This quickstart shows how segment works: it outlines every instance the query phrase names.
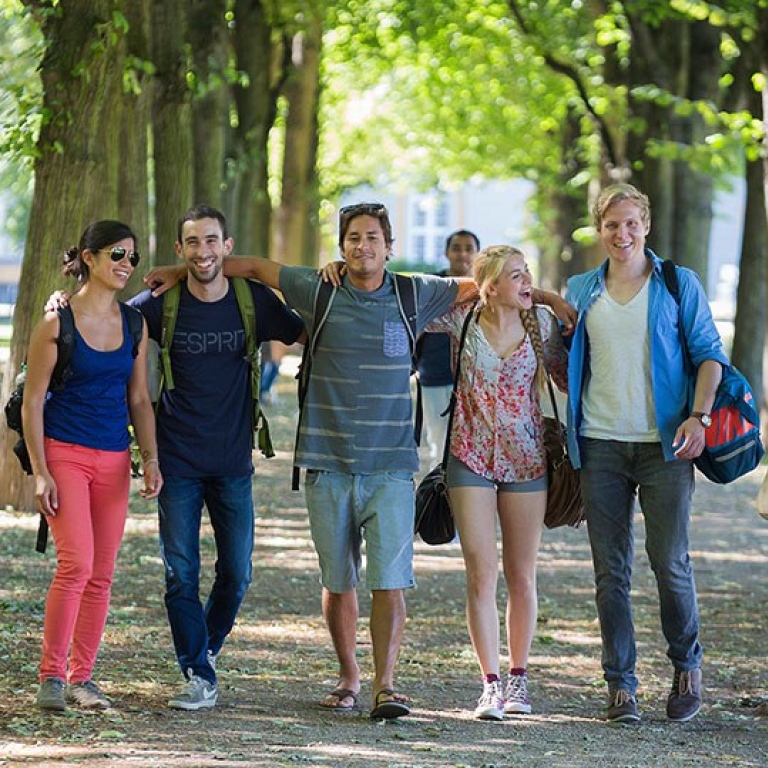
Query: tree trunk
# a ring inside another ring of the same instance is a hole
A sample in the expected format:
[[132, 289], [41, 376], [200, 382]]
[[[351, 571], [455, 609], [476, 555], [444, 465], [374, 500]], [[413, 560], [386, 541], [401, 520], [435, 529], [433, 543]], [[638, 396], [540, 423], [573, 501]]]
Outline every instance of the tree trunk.
[[177, 223], [179, 218], [192, 203], [193, 156], [190, 93], [186, 82], [187, 62], [185, 47], [187, 42], [186, 33], [187, 3], [182, 0], [152, 0], [152, 27], [155, 32], [152, 43], [153, 62], [156, 68], [152, 104], [155, 211], [157, 264], [173, 264], [176, 259], [173, 246], [177, 236]]
[[[142, 276], [153, 261], [150, 245], [153, 241], [150, 229], [149, 205], [148, 136], [151, 119], [151, 78], [139, 68], [132, 68], [131, 86], [124, 95], [125, 119], [121, 120], [119, 157], [122, 161], [118, 187], [118, 206], [121, 218], [131, 225], [138, 238], [137, 246], [142, 258], [141, 267], [134, 272], [129, 282], [119, 296], [126, 300], [143, 289]], [[150, 61], [150, 0], [133, 0], [126, 6], [126, 14], [130, 26], [127, 37], [127, 54], [141, 61]]]
[[[763, 163], [757, 160], [746, 164], [746, 203], [744, 219], [744, 229], [740, 265], [732, 358], [734, 363], [744, 374], [750, 382], [761, 407], [763, 385], [763, 351], [766, 320], [768, 316], [766, 309], [766, 295], [768, 291], [768, 228], [766, 224], [766, 210]], [[756, 104], [757, 110], [751, 112], [756, 118], [759, 114], [760, 105]], [[755, 93], [753, 101], [760, 102], [760, 94]]]
[[[684, 158], [676, 163], [675, 207], [677, 223], [673, 230], [673, 249], [671, 253], [678, 262], [696, 270], [706, 288], [708, 284], [710, 235], [713, 215], [714, 184], [711, 172], [699, 170]], [[716, 104], [720, 99], [720, 79], [723, 67], [720, 51], [721, 31], [707, 22], [696, 22], [689, 25], [688, 32], [690, 39], [688, 60], [680, 67], [684, 90], [682, 95], [691, 102], [701, 101]], [[709, 130], [704, 124], [704, 119], [696, 109], [683, 116], [677, 116], [675, 122], [675, 141], [684, 148], [703, 147]]]
[[194, 203], [205, 203], [218, 208], [223, 208], [223, 181], [226, 134], [228, 127], [228, 111], [231, 94], [226, 78], [226, 70], [229, 51], [229, 36], [226, 17], [226, 0], [194, 0], [189, 19], [189, 34], [196, 80], [196, 91], [192, 102], [194, 155]]
[[[93, 220], [118, 216], [119, 131], [114, 129], [123, 119], [122, 78], [125, 42], [121, 30], [113, 25], [114, 3], [109, 0], [73, 0], [59, 4], [57, 14], [51, 14], [48, 2], [27, 2], [34, 12], [41, 11], [39, 18], [46, 48], [41, 67], [44, 113], [50, 116], [42, 127], [37, 146], [39, 155], [35, 163], [35, 189], [13, 325], [14, 331], [0, 399], [6, 401], [25, 356], [32, 327], [40, 319], [42, 306], [53, 289], [62, 287], [61, 267], [64, 250], [78, 241], [85, 224]], [[17, 437], [0, 418], [0, 506], [10, 505], [20, 509], [32, 509], [32, 485], [10, 450]]]
[[[672, 256], [677, 262], [695, 270], [707, 286], [709, 240], [712, 218], [713, 185], [710, 174], [693, 168], [690, 157], [684, 155], [674, 161], [665, 156], [656, 157], [651, 150], [654, 142], [671, 143], [684, 153], [694, 147], [703, 145], [705, 130], [701, 116], [695, 109], [683, 114], [676, 110], [677, 105], [630, 96], [631, 117], [642, 122], [644, 130], [636, 134], [631, 131], [628, 141], [628, 159], [634, 171], [636, 183], [650, 198], [652, 205], [652, 233], [649, 241], [660, 256]], [[638, 15], [629, 15], [632, 34], [632, 52], [628, 76], [630, 89], [655, 84], [679, 100], [717, 102], [722, 60], [719, 50], [720, 31], [708, 23], [669, 18], [652, 27]]]
[[268, 137], [276, 116], [276, 93], [271, 86], [272, 29], [267, 19], [263, 5], [259, 0], [236, 0], [234, 42], [238, 70], [246, 74], [246, 79], [235, 85], [233, 89], [238, 118], [234, 139], [234, 162], [238, 175], [234, 231], [237, 252], [268, 257], [270, 250], [271, 205], [268, 190]]
[[319, 76], [320, 57], [322, 42], [322, 26], [320, 18], [313, 14], [306, 29], [293, 37], [290, 70], [283, 92], [288, 104], [284, 145], [281, 201], [276, 213], [275, 232], [275, 258], [286, 264], [301, 264], [312, 266], [317, 264], [317, 252], [309, 248], [311, 232], [307, 226], [311, 219], [317, 220], [319, 203], [313, 180], [316, 176], [317, 114], [320, 87]]

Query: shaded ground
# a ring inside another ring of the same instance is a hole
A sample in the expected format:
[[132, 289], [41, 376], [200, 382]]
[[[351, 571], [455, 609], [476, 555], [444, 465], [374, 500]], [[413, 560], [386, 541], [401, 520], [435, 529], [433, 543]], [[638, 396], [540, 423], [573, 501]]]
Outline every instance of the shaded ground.
[[[258, 514], [254, 579], [238, 624], [219, 659], [221, 699], [215, 710], [190, 714], [168, 710], [164, 702], [181, 679], [173, 659], [162, 599], [162, 573], [157, 551], [154, 509], [135, 499], [118, 567], [110, 618], [95, 677], [117, 703], [110, 713], [44, 715], [33, 708], [44, 597], [53, 567], [53, 554], [42, 557], [33, 551], [35, 518], [12, 511], [0, 512], [0, 766], [131, 765], [187, 768], [245, 766], [391, 766], [414, 768], [433, 766], [560, 766], [598, 768], [602, 766], [768, 766], [768, 670], [764, 622], [767, 602], [768, 524], [756, 515], [754, 500], [764, 469], [726, 488], [698, 480], [693, 528], [693, 550], [701, 603], [707, 704], [696, 721], [673, 726], [664, 718], [664, 702], [671, 677], [658, 624], [655, 590], [642, 548], [642, 517], [640, 521], [635, 587], [642, 722], [639, 726], [609, 726], [599, 719], [604, 697], [586, 531], [545, 532], [539, 569], [540, 623], [533, 647], [530, 671], [535, 714], [496, 723], [475, 722], [470, 711], [478, 694], [478, 675], [464, 625], [462, 560], [457, 545], [433, 548], [417, 543], [418, 588], [409, 593], [409, 622], [399, 670], [399, 686], [414, 699], [413, 716], [394, 723], [375, 723], [368, 718], [369, 691], [364, 687], [360, 713], [344, 715], [320, 711], [314, 704], [334, 682], [334, 659], [321, 618], [315, 560], [309, 539], [302, 495], [289, 491], [293, 417], [291, 383], [281, 381], [279, 402], [268, 408], [279, 457], [260, 462], [254, 488]], [[361, 666], [368, 673], [371, 666], [365, 619], [359, 627]], [[213, 567], [210, 528], [204, 530], [207, 584]], [[369, 604], [362, 594], [364, 617]]]

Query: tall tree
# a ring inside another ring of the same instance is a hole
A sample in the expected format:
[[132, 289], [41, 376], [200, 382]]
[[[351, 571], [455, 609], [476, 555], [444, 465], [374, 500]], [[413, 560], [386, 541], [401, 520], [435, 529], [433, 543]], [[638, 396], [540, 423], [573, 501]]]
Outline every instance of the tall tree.
[[152, 92], [152, 141], [155, 206], [155, 227], [158, 263], [166, 264], [175, 262], [173, 246], [177, 236], [177, 222], [180, 216], [192, 203], [194, 164], [193, 160], [191, 94], [187, 81], [187, 19], [188, 3], [184, 0], [152, 0], [151, 14], [152, 26], [152, 60], [155, 70]]
[[287, 104], [285, 124], [280, 203], [275, 213], [275, 257], [282, 262], [315, 265], [317, 258], [317, 236], [319, 199], [316, 178], [319, 94], [320, 86], [320, 61], [322, 41], [322, 22], [318, 13], [309, 12], [305, 28], [293, 35], [290, 41], [290, 59], [288, 75], [282, 92]]
[[[134, 0], [126, 5], [127, 31], [127, 58], [124, 73], [124, 108], [127, 119], [121, 120], [119, 134], [119, 157], [121, 161], [117, 192], [118, 198], [118, 208], [139, 238], [138, 247], [146, 264], [150, 262], [150, 248], [151, 236], [149, 202], [149, 130], [151, 111], [151, 74], [153, 70], [150, 60], [150, 0]], [[127, 298], [136, 294], [142, 286], [140, 270], [135, 270], [120, 298]]]
[[[43, 87], [44, 120], [37, 143], [37, 159], [34, 166], [35, 189], [21, 275], [18, 303], [15, 308], [8, 374], [4, 376], [0, 401], [5, 402], [23, 362], [32, 327], [41, 316], [41, 308], [53, 289], [62, 287], [61, 256], [66, 248], [76, 242], [86, 223], [97, 218], [120, 217], [118, 202], [119, 131], [114, 128], [125, 119], [122, 79], [125, 55], [125, 18], [113, 0], [62, 0], [54, 10], [49, 2], [28, 0], [27, 5], [35, 14], [43, 34], [45, 51], [40, 70]], [[10, 449], [16, 437], [0, 419], [0, 504], [9, 504], [19, 508], [32, 508], [32, 485], [24, 475]]]
[[[276, 49], [273, 40], [273, 26], [264, 3], [259, 0], [235, 0], [233, 37], [236, 65], [240, 75], [234, 87], [234, 98], [237, 114], [232, 150], [234, 173], [233, 193], [238, 251], [266, 256], [270, 253], [272, 207], [268, 190], [269, 172], [268, 138], [277, 114], [277, 97], [280, 85], [275, 82]], [[277, 69], [282, 72], [283, 66], [281, 61]]]
[[194, 160], [194, 203], [206, 203], [220, 208], [223, 204], [223, 185], [231, 93], [228, 85], [229, 51], [229, 33], [227, 25], [227, 0], [193, 0], [189, 17], [189, 38], [193, 62], [194, 94], [192, 103]]

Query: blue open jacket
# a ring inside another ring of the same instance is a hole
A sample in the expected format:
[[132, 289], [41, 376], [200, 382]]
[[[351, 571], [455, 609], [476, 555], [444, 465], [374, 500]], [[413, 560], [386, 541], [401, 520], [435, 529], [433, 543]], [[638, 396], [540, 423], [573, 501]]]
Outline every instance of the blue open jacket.
[[[693, 371], [708, 358], [726, 364], [728, 360], [722, 349], [722, 342], [714, 323], [704, 290], [696, 273], [689, 269], [677, 267], [680, 307], [666, 288], [661, 268], [662, 260], [646, 247], [645, 254], [653, 263], [649, 289], [648, 330], [651, 367], [651, 382], [656, 419], [665, 460], [675, 460], [672, 444], [676, 430], [689, 415], [695, 379], [689, 382], [680, 335], [680, 323], [684, 332]], [[566, 299], [579, 312], [576, 328], [570, 340], [568, 420], [568, 446], [571, 460], [577, 469], [581, 466], [578, 439], [582, 418], [581, 400], [589, 370], [589, 341], [586, 330], [586, 313], [605, 288], [606, 261], [600, 267], [568, 279]]]

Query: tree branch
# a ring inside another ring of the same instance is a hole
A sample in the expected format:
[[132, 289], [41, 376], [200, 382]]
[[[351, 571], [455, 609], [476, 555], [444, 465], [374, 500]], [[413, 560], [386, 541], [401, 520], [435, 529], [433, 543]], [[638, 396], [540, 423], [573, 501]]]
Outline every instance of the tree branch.
[[544, 47], [541, 36], [532, 30], [522, 13], [516, 0], [507, 0], [510, 10], [521, 31], [525, 35], [548, 66], [555, 72], [568, 78], [574, 85], [585, 108], [597, 126], [599, 132], [609, 160], [613, 167], [618, 167], [620, 163], [614, 142], [607, 124], [591, 105], [590, 98], [583, 80], [574, 66], [559, 60]]

